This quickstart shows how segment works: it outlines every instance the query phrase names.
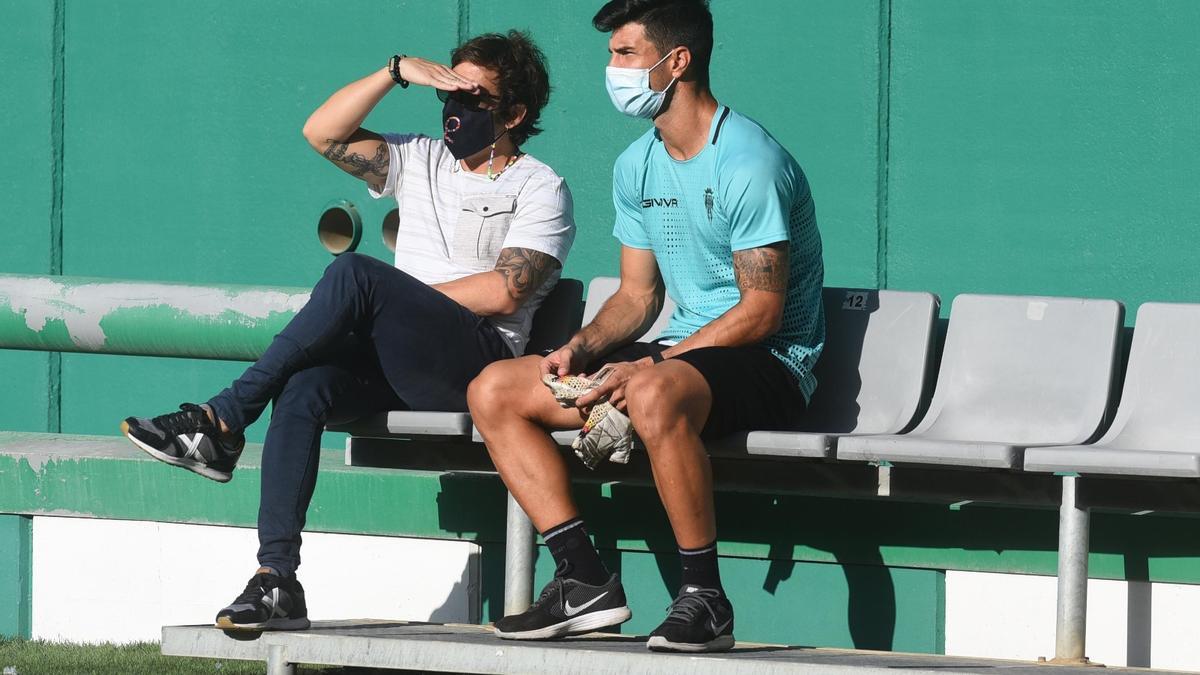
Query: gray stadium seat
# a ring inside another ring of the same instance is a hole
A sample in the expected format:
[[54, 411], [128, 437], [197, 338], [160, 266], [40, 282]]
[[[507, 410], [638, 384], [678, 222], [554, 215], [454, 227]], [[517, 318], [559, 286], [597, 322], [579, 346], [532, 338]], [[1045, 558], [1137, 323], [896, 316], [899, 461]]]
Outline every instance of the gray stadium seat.
[[[469, 438], [473, 432], [470, 414], [463, 412], [419, 411], [400, 410], [381, 413], [363, 418], [347, 424], [328, 426], [329, 431], [346, 432], [359, 437], [388, 437], [398, 435], [412, 435]], [[560, 280], [535, 314], [526, 353], [531, 354], [564, 344], [579, 326], [580, 305], [582, 298], [582, 282], [565, 278]]]
[[[803, 425], [808, 432], [753, 431], [709, 444], [712, 452], [756, 456], [829, 458], [833, 455], [834, 434], [859, 433], [898, 433], [912, 424], [921, 402], [931, 355], [938, 302], [935, 295], [919, 292], [826, 288], [823, 295], [827, 327], [826, 346], [816, 370], [819, 386]], [[583, 322], [591, 321], [603, 303], [619, 286], [619, 278], [597, 277], [590, 284]], [[668, 297], [658, 319], [643, 339], [656, 337], [666, 325], [674, 306]]]
[[1027, 450], [1024, 466], [1027, 471], [1166, 477], [1200, 478], [1200, 363], [1200, 304], [1147, 303], [1139, 307], [1122, 396], [1113, 424], [1095, 445], [1072, 445]]
[[921, 423], [909, 434], [847, 437], [838, 441], [837, 456], [840, 460], [880, 461], [1007, 469], [1020, 468], [1024, 449], [1036, 445], [1082, 444], [1094, 438], [1105, 420], [1111, 394], [1123, 309], [1117, 301], [1107, 300], [1025, 296], [960, 295], [954, 301], [934, 397]]
[[930, 367], [939, 302], [935, 295], [923, 292], [835, 288], [824, 288], [823, 297], [826, 322], [826, 343], [815, 370], [818, 387], [801, 424], [802, 432], [750, 431], [714, 445], [724, 451], [731, 445], [751, 456], [778, 456], [833, 459], [837, 435], [900, 433], [913, 424], [923, 401]]
[[[589, 284], [581, 325], [587, 325], [594, 318], [601, 308], [604, 302], [618, 290], [621, 281], [616, 277], [594, 277]], [[666, 327], [675, 308], [674, 302], [668, 297], [664, 297], [664, 305], [657, 319], [640, 341], [648, 342], [658, 337]]]

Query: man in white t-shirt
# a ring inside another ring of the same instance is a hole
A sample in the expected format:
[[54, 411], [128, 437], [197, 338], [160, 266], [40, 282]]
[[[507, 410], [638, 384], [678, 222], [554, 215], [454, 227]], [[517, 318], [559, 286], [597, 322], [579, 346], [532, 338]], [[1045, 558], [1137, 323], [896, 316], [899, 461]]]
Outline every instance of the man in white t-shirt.
[[[339, 90], [310, 116], [303, 133], [313, 148], [343, 170], [364, 180], [375, 198], [395, 197], [400, 214], [394, 267], [362, 254], [342, 254], [328, 268], [306, 304], [241, 378], [205, 404], [182, 404], [181, 411], [150, 418], [127, 417], [121, 428], [134, 444], [156, 458], [221, 482], [229, 481], [244, 444], [243, 430], [275, 401], [262, 457], [258, 568], [243, 592], [217, 615], [216, 626], [227, 629], [301, 629], [309, 627], [303, 589], [296, 577], [304, 518], [315, 486], [321, 434], [326, 423], [350, 420], [388, 409], [466, 411], [466, 386], [489, 363], [523, 354], [535, 311], [556, 283], [575, 234], [570, 193], [561, 176], [519, 149], [526, 139], [540, 132], [537, 124], [550, 92], [543, 55], [527, 35], [512, 31], [475, 37], [454, 50], [449, 67], [415, 57], [393, 55], [388, 66]], [[375, 133], [360, 125], [387, 92], [412, 85], [432, 86], [443, 101], [443, 138]]]

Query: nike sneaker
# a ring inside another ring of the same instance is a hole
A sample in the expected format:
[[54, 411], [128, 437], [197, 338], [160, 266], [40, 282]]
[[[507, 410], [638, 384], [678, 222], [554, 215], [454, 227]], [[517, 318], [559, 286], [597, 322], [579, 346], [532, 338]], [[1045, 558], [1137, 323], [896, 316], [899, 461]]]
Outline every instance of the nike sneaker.
[[541, 640], [591, 632], [623, 623], [631, 618], [631, 612], [626, 603], [626, 596], [617, 574], [612, 574], [606, 583], [595, 587], [563, 576], [565, 565], [562, 565], [537, 599], [526, 612], [505, 617], [495, 622], [495, 634], [502, 639], [523, 640]]
[[310, 627], [303, 588], [295, 575], [284, 577], [262, 568], [247, 583], [243, 592], [228, 606], [219, 611], [215, 623], [216, 628], [227, 630], [263, 631], [268, 630], [302, 630]]
[[693, 652], [725, 651], [733, 647], [735, 640], [733, 635], [734, 617], [732, 605], [720, 590], [703, 588], [690, 585], [684, 587], [669, 608], [666, 620], [650, 634], [647, 645], [652, 651]]
[[197, 404], [183, 403], [180, 412], [170, 413], [151, 418], [127, 417], [121, 424], [121, 432], [138, 447], [160, 461], [187, 469], [205, 477], [220, 482], [228, 482], [244, 447], [245, 439], [243, 434], [222, 434], [210, 419], [206, 410]]

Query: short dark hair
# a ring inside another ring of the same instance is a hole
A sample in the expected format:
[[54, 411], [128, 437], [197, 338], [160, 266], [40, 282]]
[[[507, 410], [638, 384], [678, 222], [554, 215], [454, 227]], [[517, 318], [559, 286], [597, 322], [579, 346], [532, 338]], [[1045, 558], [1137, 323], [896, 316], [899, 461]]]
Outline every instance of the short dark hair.
[[709, 85], [709, 68], [713, 46], [713, 21], [707, 0], [610, 0], [598, 11], [592, 21], [594, 27], [601, 32], [612, 32], [629, 23], [639, 23], [644, 27], [648, 39], [662, 53], [678, 46], [686, 46], [692, 54], [691, 74], [697, 82], [705, 86]]
[[452, 67], [465, 61], [497, 72], [500, 88], [498, 113], [505, 121], [512, 118], [515, 105], [525, 105], [526, 113], [521, 123], [508, 132], [515, 144], [521, 145], [530, 137], [542, 132], [537, 125], [542, 110], [548, 103], [551, 90], [545, 56], [527, 33], [511, 29], [507, 34], [489, 33], [473, 37], [453, 50], [451, 57]]

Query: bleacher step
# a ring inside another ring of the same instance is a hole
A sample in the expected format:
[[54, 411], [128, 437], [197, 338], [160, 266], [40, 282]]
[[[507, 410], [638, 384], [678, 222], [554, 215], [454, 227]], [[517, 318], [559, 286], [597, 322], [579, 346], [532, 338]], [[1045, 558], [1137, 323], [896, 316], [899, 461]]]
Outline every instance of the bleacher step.
[[[273, 653], [287, 662], [455, 673], [533, 673], [619, 675], [637, 673], [669, 675], [748, 674], [760, 675], [843, 672], [856, 675], [893, 674], [899, 669], [908, 675], [1003, 672], [1007, 675], [1045, 674], [1047, 669], [1034, 663], [940, 656], [794, 647], [740, 642], [730, 653], [702, 655], [661, 654], [648, 652], [641, 636], [594, 634], [553, 642], [517, 642], [497, 640], [487, 626], [366, 620], [316, 621], [308, 631], [234, 634], [208, 626], [163, 627], [162, 652], [167, 655], [267, 661]], [[1053, 675], [1095, 674], [1095, 668], [1056, 667]], [[1110, 668], [1106, 672], [1127, 670]]]

